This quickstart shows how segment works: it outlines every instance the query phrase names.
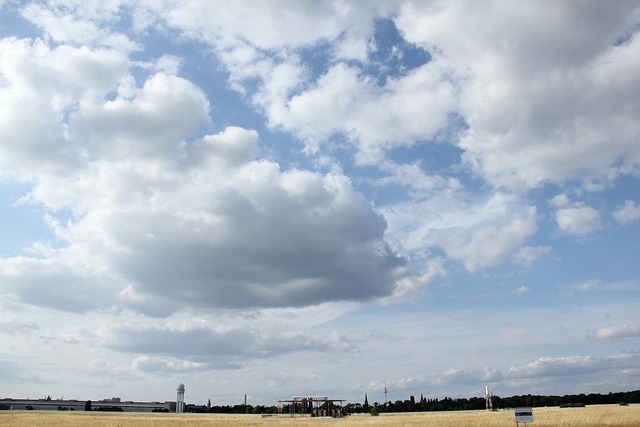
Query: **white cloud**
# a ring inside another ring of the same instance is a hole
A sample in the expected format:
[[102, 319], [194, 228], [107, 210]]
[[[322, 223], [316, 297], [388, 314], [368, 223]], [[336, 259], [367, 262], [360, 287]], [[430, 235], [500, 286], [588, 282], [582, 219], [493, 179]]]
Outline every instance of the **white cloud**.
[[[457, 87], [451, 82], [452, 73], [447, 62], [438, 58], [397, 78], [391, 78], [380, 88], [373, 78], [366, 76], [363, 65], [356, 64], [353, 59], [368, 63], [367, 48], [374, 28], [373, 19], [390, 11], [394, 5], [386, 2], [354, 6], [340, 3], [317, 4], [310, 2], [301, 2], [281, 8], [249, 1], [220, 8], [209, 2], [191, 2], [187, 5], [177, 2], [171, 6], [148, 3], [139, 5], [139, 9], [150, 8], [160, 21], [190, 37], [203, 41], [212, 47], [228, 71], [230, 84], [233, 88], [249, 95], [253, 103], [264, 112], [270, 127], [290, 131], [305, 140], [307, 153], [315, 153], [318, 145], [334, 134], [346, 135], [348, 143], [356, 147], [358, 161], [364, 164], [374, 164], [385, 157], [385, 152], [395, 147], [411, 145], [417, 140], [429, 140], [441, 129], [448, 126], [449, 114], [456, 109], [455, 93]], [[315, 79], [308, 65], [301, 62], [300, 49], [319, 44], [330, 43], [329, 55], [346, 62], [329, 61], [328, 69]]]
[[[443, 389], [447, 396], [471, 396], [484, 392], [484, 386], [489, 384], [493, 393], [503, 396], [511, 393], [520, 394], [525, 389], [548, 394], [574, 393], [596, 385], [596, 389], [616, 386], [612, 379], [630, 384], [626, 375], [637, 371], [640, 361], [637, 353], [617, 354], [605, 357], [593, 357], [578, 355], [559, 357], [541, 357], [531, 362], [508, 368], [498, 369], [489, 367], [475, 368], [452, 368], [428, 375], [409, 376], [387, 381], [387, 388], [395, 393], [402, 389], [402, 394], [428, 392], [424, 395], [441, 397], [443, 394], [433, 394], [428, 390]], [[386, 384], [380, 380], [372, 380], [366, 388], [380, 393]], [[550, 382], [565, 391], [555, 391], [549, 387]]]
[[640, 336], [640, 330], [637, 326], [624, 324], [625, 325], [607, 327], [601, 328], [597, 330], [596, 335], [596, 339], [602, 340], [622, 338]]
[[[108, 52], [62, 47], [53, 50], [43, 45], [9, 39], [6, 50], [17, 53], [1, 67], [9, 86], [2, 88], [13, 106], [19, 97], [32, 96], [33, 102], [21, 108], [4, 107], [0, 131], [4, 145], [1, 161], [6, 170], [34, 184], [26, 201], [47, 208], [50, 226], [59, 242], [36, 257], [15, 257], [0, 261], [4, 289], [24, 301], [67, 310], [81, 311], [112, 305], [122, 305], [158, 314], [181, 304], [234, 307], [307, 305], [333, 300], [364, 300], [391, 294], [406, 260], [394, 254], [384, 240], [385, 221], [343, 175], [323, 174], [294, 169], [281, 171], [277, 163], [257, 158], [257, 132], [232, 126], [215, 135], [197, 136], [209, 121], [209, 104], [201, 90], [185, 79], [161, 73], [151, 75], [140, 88], [133, 86], [122, 68], [125, 59]], [[39, 75], [62, 79], [60, 84], [40, 89]], [[32, 119], [27, 134], [13, 118]], [[57, 217], [62, 210], [70, 213], [68, 220]], [[101, 60], [100, 73], [90, 74]], [[60, 284], [53, 289], [46, 286], [53, 281]], [[144, 308], [145, 295], [153, 296]], [[22, 67], [36, 72], [18, 73]], [[19, 137], [23, 144], [9, 143]]]
[[[321, 43], [334, 43], [334, 54], [341, 58], [363, 60], [363, 50], [373, 31], [372, 18], [388, 16], [397, 4], [383, 2], [356, 6], [339, 3], [298, 2], [280, 7], [253, 2], [239, 2], [220, 8], [214, 3], [199, 1], [187, 4], [146, 2], [124, 8], [136, 17], [136, 31], [169, 27], [211, 46], [229, 71], [230, 85], [246, 93], [263, 110], [271, 127], [288, 130], [307, 140], [308, 153], [333, 133], [343, 134], [357, 148], [356, 157], [363, 164], [375, 164], [394, 148], [433, 138], [438, 131], [448, 128], [448, 113], [458, 113], [470, 127], [458, 143], [466, 164], [496, 187], [523, 189], [579, 178], [587, 185], [637, 171], [640, 160], [640, 150], [634, 139], [640, 129], [635, 118], [639, 105], [633, 94], [639, 89], [637, 79], [629, 78], [640, 65], [635, 52], [640, 39], [633, 33], [620, 34], [620, 28], [632, 28], [640, 13], [633, 5], [607, 8], [591, 5], [562, 5], [552, 9], [529, 2], [525, 21], [520, 8], [498, 6], [479, 8], [466, 1], [439, 7], [429, 4], [405, 3], [393, 20], [405, 39], [429, 51], [432, 61], [378, 86], [363, 74], [360, 65], [334, 63], [316, 81], [299, 54], [300, 50]], [[60, 27], [46, 22], [63, 22], [73, 10], [79, 25], [90, 25], [92, 19], [111, 24], [118, 20], [118, 1], [95, 8], [30, 6], [24, 13], [52, 34], [62, 33]], [[69, 22], [65, 31], [80, 35]], [[550, 29], [540, 36], [538, 29], [543, 25]], [[624, 35], [628, 38], [622, 43], [614, 43]], [[49, 14], [59, 19], [45, 20]]]
[[529, 246], [518, 248], [518, 250], [513, 254], [513, 259], [515, 263], [522, 265], [526, 267], [530, 267], [542, 256], [547, 254], [551, 252], [551, 247], [547, 246], [537, 246], [535, 247]]
[[499, 228], [494, 226], [482, 226], [474, 230], [471, 235], [462, 234], [459, 230], [449, 230], [453, 236], [442, 236], [445, 250], [449, 257], [463, 261], [467, 270], [471, 272], [495, 265], [505, 258], [511, 251], [519, 246], [524, 240], [535, 232], [537, 228], [535, 222], [535, 209], [531, 208], [527, 216], [520, 218], [516, 218]]
[[446, 275], [442, 259], [436, 258], [438, 259], [429, 260], [425, 271], [419, 275], [406, 277], [397, 282], [396, 288], [392, 296], [383, 300], [386, 302], [397, 301], [416, 294], [428, 286], [428, 284], [438, 277]]
[[[593, 5], [564, 5], [550, 8], [529, 2], [524, 16], [520, 7], [488, 6], [480, 8], [467, 1], [440, 6], [429, 4], [375, 2], [356, 6], [339, 2], [323, 4], [304, 2], [275, 6], [247, 0], [222, 7], [210, 2], [142, 2], [126, 7], [117, 1], [85, 6], [72, 2], [24, 7], [24, 14], [56, 38], [81, 43], [84, 36], [99, 41], [106, 37], [94, 22], [115, 27], [123, 10], [134, 17], [134, 28], [139, 32], [171, 28], [185, 36], [210, 44], [229, 72], [230, 85], [248, 94], [265, 113], [271, 127], [286, 129], [307, 140], [309, 152], [332, 133], [343, 134], [357, 149], [357, 160], [368, 165], [383, 159], [390, 149], [433, 138], [438, 131], [448, 128], [448, 113], [457, 113], [470, 127], [458, 142], [465, 164], [495, 186], [522, 189], [583, 178], [586, 187], [638, 170], [640, 151], [635, 141], [638, 130], [637, 79], [631, 78], [640, 67], [636, 52], [640, 38], [630, 30], [640, 16], [640, 10], [632, 4], [609, 8]], [[374, 18], [391, 16], [405, 39], [429, 51], [432, 61], [378, 87], [362, 73], [363, 69], [351, 61], [350, 66], [334, 62], [317, 80], [300, 58], [301, 49], [320, 44], [333, 44], [334, 58], [363, 60], [364, 47], [372, 36]], [[537, 29], [542, 26], [549, 28], [542, 35]], [[391, 13], [400, 4], [400, 13]]]
[[200, 372], [208, 366], [204, 363], [192, 362], [169, 357], [155, 356], [140, 355], [133, 360], [131, 367], [134, 371], [147, 372], [155, 374], [161, 373], [166, 375], [170, 375], [177, 372], [182, 374], [191, 371]]
[[600, 213], [592, 207], [581, 204], [576, 204], [573, 206], [556, 210], [555, 217], [557, 224], [559, 230], [565, 232], [572, 234], [587, 234], [596, 231], [602, 227], [602, 223]]
[[29, 4], [22, 9], [23, 16], [29, 20], [35, 22], [51, 36], [56, 40], [63, 43], [70, 42], [83, 43], [106, 35], [107, 31], [101, 29], [94, 23], [90, 21], [79, 20], [72, 16], [67, 14], [55, 16], [53, 11], [39, 5]]
[[534, 361], [522, 366], [512, 367], [505, 373], [506, 377], [519, 379], [526, 378], [539, 378], [549, 376], [575, 375], [580, 373], [593, 372], [591, 371], [602, 369], [604, 365], [610, 364], [610, 360], [588, 357], [590, 356], [568, 356], [566, 357], [542, 357]]
[[522, 285], [519, 287], [514, 291], [512, 292], [515, 294], [522, 294], [526, 293], [530, 291], [530, 289], [528, 286]]
[[[303, 305], [336, 299], [365, 299], [391, 293], [396, 279], [394, 272], [404, 261], [392, 253], [383, 240], [384, 222], [342, 176], [327, 176], [296, 170], [280, 172], [275, 163], [260, 161], [241, 165], [227, 177], [205, 167], [184, 171], [184, 176], [165, 172], [159, 175], [133, 162], [130, 168], [121, 164], [103, 165], [89, 177], [84, 174], [63, 186], [52, 181], [51, 186], [60, 190], [56, 193], [45, 191], [48, 186], [36, 188], [31, 195], [37, 200], [43, 194], [76, 210], [79, 216], [66, 224], [58, 224], [58, 234], [69, 246], [44, 259], [8, 259], [3, 264], [12, 268], [15, 285], [10, 286], [32, 303], [36, 296], [46, 296], [41, 292], [32, 294], [24, 284], [28, 277], [40, 272], [44, 281], [50, 280], [54, 271], [65, 272], [59, 279], [68, 284], [76, 282], [80, 288], [61, 295], [61, 302], [77, 308], [105, 303], [105, 298], [93, 299], [103, 287], [98, 285], [89, 295], [81, 292], [86, 280], [82, 258], [75, 254], [100, 253], [98, 260], [91, 261], [99, 268], [86, 268], [96, 285], [112, 275], [122, 287], [131, 286], [134, 292], [159, 296], [173, 302], [209, 306], [260, 306]], [[88, 198], [82, 188], [93, 188]], [[76, 297], [86, 298], [86, 304], [80, 304]], [[47, 299], [46, 304], [52, 305], [56, 299]]]
[[81, 102], [77, 110], [68, 115], [69, 124], [66, 129], [66, 138], [74, 142], [84, 144], [81, 148], [96, 159], [107, 158], [111, 160], [136, 158], [142, 161], [165, 161], [174, 162], [185, 150], [182, 139], [194, 136], [200, 131], [200, 127], [208, 121], [209, 104], [202, 91], [187, 80], [161, 73], [157, 73], [146, 80], [142, 88], [122, 94], [112, 100], [99, 103], [95, 102]]
[[329, 138], [334, 133], [344, 134], [357, 148], [356, 161], [362, 164], [377, 164], [386, 158], [385, 153], [396, 147], [413, 145], [415, 141], [433, 138], [439, 130], [448, 125], [449, 114], [455, 109], [454, 87], [448, 80], [446, 66], [435, 60], [410, 72], [405, 76], [390, 80], [382, 89], [372, 79], [361, 74], [361, 69], [343, 64], [336, 64], [320, 77], [314, 87], [293, 96], [286, 104], [278, 117], [270, 115], [270, 124], [283, 127], [312, 142]]
[[[469, 368], [465, 369], [453, 368], [428, 376], [422, 376], [408, 377], [396, 379], [387, 383], [388, 388], [395, 391], [400, 390], [428, 390], [438, 386], [449, 390], [453, 389], [464, 388], [490, 382], [500, 381], [503, 375], [500, 371], [486, 367], [483, 368]], [[368, 389], [373, 390], [380, 391], [384, 389], [385, 383], [379, 380], [373, 380], [368, 384]]]
[[409, 202], [381, 208], [389, 224], [389, 237], [406, 251], [415, 254], [423, 253], [433, 246], [441, 247], [449, 258], [461, 261], [467, 270], [473, 272], [499, 264], [537, 230], [535, 208], [527, 205], [513, 195], [497, 193], [471, 203], [465, 201], [465, 192], [442, 191], [440, 194], [421, 202]]
[[553, 206], [559, 208], [564, 207], [570, 204], [570, 200], [568, 196], [562, 193], [557, 195], [550, 199], [549, 198], [549, 203]]
[[[179, 370], [237, 369], [255, 359], [266, 359], [297, 352], [312, 352], [333, 353], [354, 352], [357, 348], [356, 343], [350, 338], [335, 332], [324, 335], [295, 331], [278, 331], [263, 327], [256, 328], [257, 324], [242, 327], [227, 325], [208, 326], [166, 327], [119, 327], [110, 332], [105, 345], [110, 348], [120, 352], [142, 354], [134, 360], [134, 368], [141, 370], [155, 370], [161, 365], [162, 369]], [[185, 353], [184, 348], [189, 348], [189, 352]]]
[[630, 200], [625, 200], [624, 206], [617, 210], [613, 212], [613, 216], [616, 220], [622, 224], [625, 224], [630, 222], [635, 221], [640, 219], [640, 207], [634, 201]]
[[557, 226], [559, 230], [570, 234], [587, 234], [596, 231], [602, 227], [602, 221], [600, 212], [589, 206], [581, 202], [574, 202], [565, 194], [560, 194], [548, 200], [549, 204], [557, 209], [555, 213], [555, 218]]
[[169, 2], [161, 3], [150, 1], [141, 2], [138, 8], [142, 10], [146, 8], [154, 14], [159, 21], [164, 21], [169, 25], [182, 31], [191, 37], [198, 38], [214, 45], [228, 45], [231, 40], [244, 40], [262, 50], [278, 49], [284, 47], [295, 47], [308, 46], [323, 40], [333, 41], [340, 37], [345, 30], [358, 34], [365, 32], [369, 29], [371, 17], [375, 12], [375, 7], [356, 8], [349, 4], [339, 2], [319, 3], [312, 1], [291, 2], [283, 1], [268, 4], [258, 1], [241, 1], [223, 5], [203, 0], [186, 3], [174, 0]]
[[73, 44], [81, 46], [86, 45], [103, 46], [125, 51], [134, 51], [139, 49], [138, 45], [123, 34], [113, 31], [108, 25], [117, 20], [119, 8], [119, 2], [109, 1], [98, 1], [80, 2], [72, 1], [70, 2], [57, 2], [57, 4], [38, 5], [33, 3], [25, 5], [21, 10], [23, 16], [35, 24], [49, 37], [53, 38], [56, 42]]
[[0, 276], [2, 280], [0, 287], [4, 292], [17, 298], [21, 301], [36, 305], [72, 312], [81, 313], [91, 309], [108, 308], [113, 302], [115, 293], [119, 286], [119, 282], [105, 273], [104, 265], [98, 257], [89, 255], [86, 247], [82, 245], [77, 245], [57, 251], [52, 255], [31, 258], [27, 257], [16, 257], [0, 259]]
[[581, 283], [575, 286], [575, 289], [582, 292], [586, 292], [590, 291], [600, 284], [600, 281], [596, 279], [592, 279]]
[[377, 165], [381, 170], [390, 174], [375, 180], [374, 183], [377, 187], [383, 188], [387, 186], [400, 186], [407, 189], [407, 191], [412, 198], [418, 200], [428, 197], [443, 191], [450, 191], [454, 192], [463, 190], [463, 186], [458, 179], [454, 178], [428, 174], [423, 168], [419, 162], [409, 164], [398, 163], [391, 161], [386, 161]]
[[144, 1], [133, 7], [135, 28], [140, 32], [155, 28], [168, 28], [179, 32], [185, 36], [205, 43], [212, 47], [228, 72], [231, 87], [243, 93], [259, 79], [258, 92], [252, 95], [253, 101], [267, 112], [269, 116], [276, 116], [290, 90], [305, 82], [307, 72], [306, 67], [300, 65], [296, 51], [320, 43], [333, 43], [332, 56], [340, 58], [350, 54], [362, 57], [372, 25], [371, 19], [379, 12], [390, 7], [383, 2], [378, 5], [370, 3], [365, 7], [356, 7], [342, 2], [322, 3], [303, 1], [294, 3], [280, 2], [269, 4], [249, 0], [236, 2], [232, 5], [226, 4], [222, 7], [215, 2], [203, 1], [192, 1], [187, 4], [177, 1], [163, 3]]
[[19, 334], [25, 334], [27, 335], [34, 331], [38, 329], [38, 327], [35, 323], [25, 320], [11, 319], [13, 320], [4, 320], [0, 321], [0, 332], [12, 335]]
[[[0, 40], [0, 72], [5, 82], [0, 88], [0, 92], [3, 102], [0, 106], [0, 138], [3, 142], [0, 161], [4, 175], [17, 176], [24, 174], [26, 179], [31, 179], [36, 173], [64, 173], [79, 166], [78, 156], [82, 154], [81, 149], [65, 137], [65, 122], [69, 114], [78, 108], [79, 102], [92, 100], [97, 96], [103, 96], [116, 86], [116, 82], [127, 74], [127, 57], [112, 50], [93, 50], [63, 46], [51, 49], [40, 40], [23, 40], [9, 38]], [[19, 137], [20, 144], [10, 143]]]
[[[601, 6], [570, 4], [556, 5], [550, 10], [548, 5], [533, 2], [505, 7], [502, 3], [477, 5], [472, 2], [457, 2], [444, 5], [425, 3], [407, 3], [395, 21], [407, 39], [432, 51], [439, 51], [455, 65], [455, 74], [461, 77], [460, 112], [470, 127], [460, 142], [465, 163], [495, 186], [522, 189], [534, 188], [545, 184], [590, 176], [609, 176], [612, 171], [637, 169], [640, 159], [637, 137], [640, 126], [636, 119], [640, 106], [633, 94], [638, 92], [640, 83], [629, 76], [640, 73], [640, 60], [636, 54], [640, 38], [634, 33], [625, 43], [613, 45], [620, 36], [620, 28], [632, 28], [640, 15], [637, 5], [615, 8]], [[541, 33], [538, 29], [543, 27], [549, 29]]]

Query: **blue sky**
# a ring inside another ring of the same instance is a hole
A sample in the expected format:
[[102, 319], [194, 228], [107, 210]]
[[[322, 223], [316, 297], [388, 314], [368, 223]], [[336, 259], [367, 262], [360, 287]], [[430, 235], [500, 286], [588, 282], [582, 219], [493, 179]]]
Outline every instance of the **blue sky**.
[[304, 394], [383, 402], [385, 380], [390, 399], [481, 396], [487, 384], [496, 395], [598, 393], [636, 389], [640, 375], [639, 263], [640, 211], [640, 57], [640, 9], [635, 2], [602, 3], [422, 1], [236, 1], [77, 1], [25, 2], [0, 0], [0, 340], [2, 397], [64, 397], [86, 399], [173, 400], [177, 384], [185, 383], [188, 403], [236, 404], [247, 394], [253, 405]]

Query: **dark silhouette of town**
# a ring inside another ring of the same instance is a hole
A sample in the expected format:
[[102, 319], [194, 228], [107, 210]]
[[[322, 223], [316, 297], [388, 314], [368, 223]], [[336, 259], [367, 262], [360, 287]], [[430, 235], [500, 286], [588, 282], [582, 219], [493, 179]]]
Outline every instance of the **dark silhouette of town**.
[[[50, 410], [120, 411], [175, 412], [175, 402], [122, 402], [117, 398], [106, 399], [97, 401], [86, 401], [55, 399], [48, 396], [42, 399], [24, 399], [0, 398], [0, 410], [23, 409], [29, 410], [44, 409], [44, 405]], [[635, 391], [566, 395], [561, 396], [549, 395], [516, 395], [508, 397], [492, 396], [493, 410], [497, 410], [521, 407], [576, 407], [588, 405], [605, 404], [625, 405], [640, 402], [640, 389]], [[472, 410], [482, 410], [486, 408], [486, 397], [456, 398], [445, 397], [441, 399], [410, 396], [408, 399], [383, 402], [374, 402], [370, 404], [366, 393], [363, 403], [348, 403], [343, 406], [344, 413], [369, 413], [443, 411]], [[274, 406], [244, 404], [228, 405], [212, 405], [210, 400], [202, 405], [187, 403], [183, 412], [198, 413], [272, 414], [288, 413], [290, 409], [288, 405]]]

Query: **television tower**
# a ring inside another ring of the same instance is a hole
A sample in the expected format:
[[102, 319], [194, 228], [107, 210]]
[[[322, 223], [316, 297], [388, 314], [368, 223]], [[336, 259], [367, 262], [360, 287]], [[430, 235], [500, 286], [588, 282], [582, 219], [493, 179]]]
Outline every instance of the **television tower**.
[[489, 411], [493, 410], [492, 397], [489, 388], [489, 386], [486, 386], [485, 392], [486, 391], [485, 397], [486, 401], [486, 410]]
[[385, 401], [385, 406], [387, 402], [387, 392], [386, 379], [385, 377], [384, 383], [384, 387]]

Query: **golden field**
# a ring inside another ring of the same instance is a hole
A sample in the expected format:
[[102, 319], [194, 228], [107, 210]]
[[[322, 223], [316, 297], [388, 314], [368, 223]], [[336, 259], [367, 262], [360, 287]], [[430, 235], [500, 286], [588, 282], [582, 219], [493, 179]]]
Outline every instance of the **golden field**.
[[[131, 413], [34, 411], [1, 411], [0, 416], [0, 426], [5, 427], [140, 427], [163, 426], [171, 427], [238, 426], [294, 426], [298, 427], [317, 426], [353, 427], [360, 426], [391, 426], [486, 427], [515, 426], [512, 410], [489, 412], [483, 411], [430, 412], [420, 413], [385, 414], [375, 417], [368, 415], [353, 415], [342, 419], [322, 418], [294, 418], [278, 416], [264, 418], [259, 415]], [[531, 427], [635, 427], [640, 426], [640, 405], [621, 406], [617, 405], [595, 405], [582, 408], [534, 408], [534, 422], [527, 424]]]

